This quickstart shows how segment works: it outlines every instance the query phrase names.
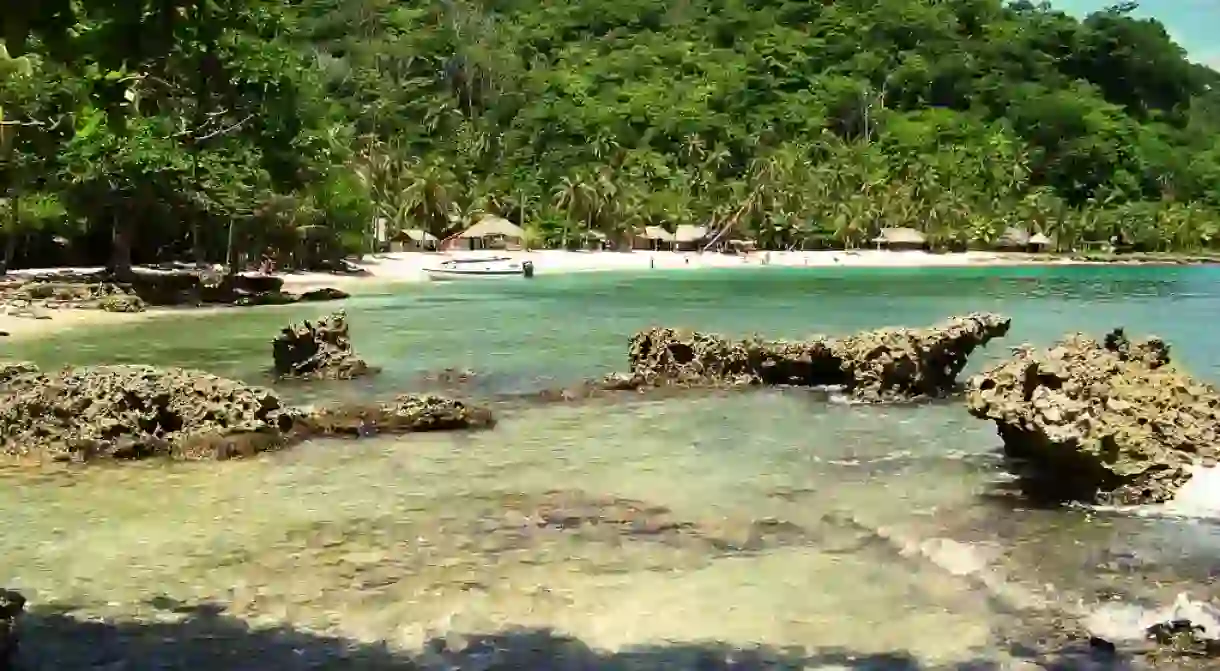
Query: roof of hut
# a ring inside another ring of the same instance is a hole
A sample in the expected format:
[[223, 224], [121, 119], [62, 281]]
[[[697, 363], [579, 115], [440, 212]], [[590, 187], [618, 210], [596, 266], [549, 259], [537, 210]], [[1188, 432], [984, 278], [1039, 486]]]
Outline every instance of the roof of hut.
[[674, 234], [659, 226], [646, 226], [643, 230], [642, 237], [652, 240], [658, 240], [668, 242], [674, 241]]
[[492, 215], [486, 215], [478, 222], [458, 235], [462, 238], [479, 238], [497, 236], [520, 239], [525, 237], [524, 230], [506, 219]]
[[883, 243], [922, 244], [926, 243], [926, 236], [921, 232], [911, 228], [903, 227], [897, 227], [893, 228], [882, 228], [880, 235], [873, 239], [873, 243]]
[[1008, 227], [997, 241], [997, 245], [1001, 247], [1024, 247], [1030, 244], [1030, 235], [1027, 229], [1019, 227]]
[[674, 236], [675, 241], [680, 242], [693, 242], [706, 238], [708, 233], [707, 227], [703, 226], [685, 225], [678, 226]]
[[1043, 246], [1048, 246], [1053, 244], [1053, 242], [1047, 235], [1040, 233], [1038, 233], [1030, 237], [1028, 244]]
[[438, 241], [435, 236], [421, 229], [404, 229], [396, 233], [394, 237], [398, 239], [409, 239], [418, 242], [427, 242]]

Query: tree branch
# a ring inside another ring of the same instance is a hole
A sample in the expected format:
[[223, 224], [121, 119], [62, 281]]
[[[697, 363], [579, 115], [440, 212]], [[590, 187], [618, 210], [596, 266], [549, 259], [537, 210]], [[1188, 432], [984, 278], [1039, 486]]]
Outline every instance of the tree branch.
[[222, 128], [194, 139], [198, 142], [214, 138], [231, 132], [240, 128], [241, 126], [254, 117], [254, 114], [250, 114], [243, 119], [225, 128]]

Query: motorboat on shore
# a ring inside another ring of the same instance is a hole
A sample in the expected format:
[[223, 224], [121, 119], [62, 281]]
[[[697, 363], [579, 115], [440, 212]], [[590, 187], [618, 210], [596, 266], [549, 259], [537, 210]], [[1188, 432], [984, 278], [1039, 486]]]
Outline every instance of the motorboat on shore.
[[533, 278], [534, 266], [532, 261], [518, 261], [510, 257], [477, 257], [451, 259], [443, 262], [436, 267], [423, 269], [430, 280], [483, 279], [513, 277]]

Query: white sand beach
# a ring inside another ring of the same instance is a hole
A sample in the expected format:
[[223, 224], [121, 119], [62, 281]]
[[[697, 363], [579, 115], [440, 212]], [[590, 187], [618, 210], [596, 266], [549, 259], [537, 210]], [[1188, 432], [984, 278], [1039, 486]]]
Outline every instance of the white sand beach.
[[0, 347], [6, 341], [23, 338], [37, 338], [77, 328], [127, 323], [145, 319], [155, 318], [165, 313], [172, 313], [172, 310], [152, 310], [136, 313], [117, 313], [88, 309], [65, 309], [48, 311], [45, 318], [18, 317], [0, 312], [0, 333], [8, 334], [0, 340]]
[[[985, 252], [934, 254], [918, 251], [889, 252], [880, 250], [756, 252], [745, 255], [729, 255], [709, 252], [635, 251], [627, 252], [542, 250], [538, 251], [484, 251], [445, 253], [406, 252], [371, 255], [354, 264], [364, 272], [356, 274], [309, 272], [282, 273], [286, 290], [299, 291], [333, 286], [353, 294], [391, 284], [426, 282], [428, 278], [424, 270], [453, 257], [494, 256], [533, 261], [538, 276], [581, 272], [669, 270], [719, 268], [780, 267], [860, 267], [864, 268], [981, 266], [1073, 263], [1068, 260], [1049, 262], [1045, 259], [1018, 254], [1001, 254]], [[48, 311], [44, 320], [0, 313], [0, 331], [7, 334], [0, 343], [20, 338], [43, 337], [70, 329], [132, 322], [175, 314], [175, 309], [153, 309], [138, 313], [111, 313], [98, 310], [63, 309]], [[100, 268], [42, 269], [10, 270], [10, 276], [27, 277], [49, 272], [97, 272]]]
[[355, 275], [338, 275], [322, 273], [290, 273], [282, 275], [286, 284], [296, 290], [332, 285], [350, 291], [357, 285], [428, 281], [424, 270], [453, 257], [491, 256], [510, 257], [519, 261], [533, 261], [538, 275], [580, 272], [666, 270], [719, 268], [774, 267], [942, 267], [1047, 264], [1045, 258], [1014, 254], [974, 252], [935, 254], [919, 251], [881, 251], [877, 250], [756, 252], [745, 255], [729, 255], [709, 252], [635, 251], [630, 252], [541, 250], [537, 251], [484, 251], [448, 253], [403, 252], [373, 255], [355, 264], [366, 273]]

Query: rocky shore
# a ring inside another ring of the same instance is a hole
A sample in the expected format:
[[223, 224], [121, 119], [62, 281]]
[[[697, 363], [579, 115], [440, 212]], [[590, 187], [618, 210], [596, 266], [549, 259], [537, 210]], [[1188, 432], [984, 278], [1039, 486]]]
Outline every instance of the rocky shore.
[[54, 311], [66, 309], [98, 309], [113, 312], [139, 312], [150, 306], [192, 306], [215, 305], [252, 306], [336, 300], [348, 297], [347, 293], [331, 287], [298, 293], [284, 291], [284, 280], [278, 277], [245, 275], [228, 276], [196, 270], [161, 271], [141, 269], [121, 280], [109, 273], [54, 273], [29, 277], [0, 277], [0, 309], [10, 316], [49, 320]]
[[957, 378], [973, 350], [1007, 334], [1011, 323], [1005, 316], [981, 313], [952, 318], [932, 327], [920, 329], [896, 328], [880, 329], [842, 338], [818, 336], [802, 341], [768, 341], [756, 338], [736, 341], [714, 334], [656, 327], [633, 335], [629, 345], [629, 374], [607, 376], [603, 386], [612, 389], [633, 389], [671, 385], [732, 387], [765, 385], [814, 386], [841, 386], [856, 398], [870, 402], [940, 397], [957, 390]]
[[157, 457], [185, 460], [229, 459], [281, 448], [318, 435], [361, 436], [379, 432], [400, 432], [484, 428], [494, 424], [490, 411], [445, 398], [430, 396], [404, 396], [390, 404], [344, 406], [308, 411], [288, 406], [273, 391], [193, 370], [139, 366], [108, 366], [72, 368], [45, 374], [29, 363], [0, 363], [0, 454], [20, 460], [82, 462], [102, 460], [136, 460]]
[[1220, 434], [1220, 391], [1171, 366], [1168, 345], [1156, 338], [1137, 343], [1130, 342], [1120, 328], [1100, 342], [1075, 334], [1046, 349], [1019, 347], [1012, 358], [969, 380], [967, 402], [971, 415], [995, 422], [1009, 466], [1020, 478], [1020, 484], [1029, 495], [1042, 499], [1110, 504], [1142, 504], [1168, 501], [1197, 468], [1215, 465]]

